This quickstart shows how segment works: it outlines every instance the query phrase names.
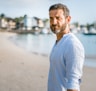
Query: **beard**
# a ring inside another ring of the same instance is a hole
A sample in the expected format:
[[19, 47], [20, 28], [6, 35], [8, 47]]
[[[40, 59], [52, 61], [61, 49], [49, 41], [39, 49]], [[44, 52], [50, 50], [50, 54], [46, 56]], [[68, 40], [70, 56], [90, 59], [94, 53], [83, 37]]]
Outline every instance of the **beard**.
[[[66, 29], [67, 25], [66, 23], [64, 24], [60, 27], [58, 25], [54, 25], [50, 26], [52, 32], [55, 34], [61, 33]], [[57, 27], [58, 27], [58, 28], [57, 29]]]

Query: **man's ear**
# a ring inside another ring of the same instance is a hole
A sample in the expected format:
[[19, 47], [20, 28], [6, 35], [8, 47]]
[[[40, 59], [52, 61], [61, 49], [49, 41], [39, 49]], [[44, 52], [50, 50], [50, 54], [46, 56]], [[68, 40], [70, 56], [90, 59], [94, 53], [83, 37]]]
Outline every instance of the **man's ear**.
[[66, 21], [68, 24], [69, 24], [71, 20], [71, 16], [67, 16]]

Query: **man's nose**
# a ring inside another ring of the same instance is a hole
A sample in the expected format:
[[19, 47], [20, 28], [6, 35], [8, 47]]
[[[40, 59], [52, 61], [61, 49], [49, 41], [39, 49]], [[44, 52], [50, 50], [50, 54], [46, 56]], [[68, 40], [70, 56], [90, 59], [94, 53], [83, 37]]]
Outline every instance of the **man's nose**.
[[57, 20], [55, 19], [54, 18], [52, 23], [55, 25], [57, 24]]

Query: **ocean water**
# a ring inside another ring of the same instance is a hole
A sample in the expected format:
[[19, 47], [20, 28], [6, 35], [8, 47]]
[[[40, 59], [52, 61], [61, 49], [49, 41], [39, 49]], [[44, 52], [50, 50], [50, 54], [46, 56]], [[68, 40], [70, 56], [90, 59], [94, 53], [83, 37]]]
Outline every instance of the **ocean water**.
[[[32, 52], [33, 53], [47, 56], [50, 55], [51, 50], [53, 45], [54, 45], [56, 38], [57, 37], [53, 34], [41, 34], [37, 35], [31, 34], [17, 34], [16, 36], [12, 37], [10, 37], [10, 40], [19, 47], [20, 47], [29, 52]], [[79, 34], [75, 34], [79, 39], [82, 43], [84, 45], [86, 58], [85, 65], [92, 67], [96, 67], [96, 35], [89, 35]]]
[[10, 37], [10, 40], [15, 44], [20, 47], [25, 48], [23, 49], [33, 53], [44, 55], [49, 55], [51, 51], [52, 47], [54, 44], [56, 39], [55, 35], [51, 34], [47, 35], [46, 33], [45, 35], [43, 34], [36, 35], [32, 34], [19, 34], [13, 37]]

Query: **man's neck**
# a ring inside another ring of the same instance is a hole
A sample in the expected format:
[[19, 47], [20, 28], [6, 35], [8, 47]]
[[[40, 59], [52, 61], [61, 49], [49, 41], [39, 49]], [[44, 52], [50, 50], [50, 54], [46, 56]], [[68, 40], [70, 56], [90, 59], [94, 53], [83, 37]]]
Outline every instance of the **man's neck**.
[[56, 34], [57, 38], [56, 42], [57, 41], [58, 42], [64, 35], [69, 33], [71, 31], [66, 31], [68, 32], [63, 32]]
[[64, 34], [57, 34], [56, 37], [57, 35], [57, 41], [56, 39], [57, 42], [62, 38]]

